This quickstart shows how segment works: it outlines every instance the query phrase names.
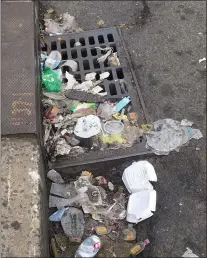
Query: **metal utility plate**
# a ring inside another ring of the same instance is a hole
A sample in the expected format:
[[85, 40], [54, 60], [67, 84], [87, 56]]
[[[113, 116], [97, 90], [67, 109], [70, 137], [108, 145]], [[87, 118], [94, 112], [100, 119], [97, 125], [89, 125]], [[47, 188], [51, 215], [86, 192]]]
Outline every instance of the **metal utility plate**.
[[[132, 105], [132, 111], [137, 112], [139, 125], [140, 124], [148, 122], [147, 112], [135, 74], [132, 68], [131, 62], [124, 43], [120, 30], [116, 28], [104, 28], [106, 29], [101, 29], [61, 35], [55, 36], [49, 36], [44, 38], [46, 45], [42, 50], [48, 52], [48, 54], [53, 50], [58, 50], [61, 54], [63, 60], [74, 59], [78, 64], [78, 70], [74, 75], [76, 79], [80, 82], [84, 81], [85, 75], [91, 72], [95, 72], [98, 74], [108, 71], [110, 75], [104, 82], [102, 86], [104, 91], [107, 91], [106, 99], [115, 100], [120, 100], [126, 96], [130, 96]], [[145, 148], [145, 140], [142, 140], [142, 142], [134, 144], [131, 148], [110, 149], [102, 151], [95, 151], [91, 150], [88, 152], [75, 157], [66, 156], [57, 158], [56, 162], [48, 164], [52, 168], [62, 168], [76, 165], [92, 163], [108, 160], [118, 159], [126, 157], [146, 154], [151, 152]], [[112, 66], [108, 66], [107, 62], [99, 64], [96, 59], [104, 53], [96, 47], [112, 47], [114, 51], [118, 53], [119, 60], [121, 65], [116, 67]], [[128, 83], [124, 89], [120, 87], [119, 80], [123, 79]], [[80, 42], [82, 46], [75, 46], [75, 42]], [[64, 73], [67, 70], [63, 70]]]
[[2, 25], [1, 32], [1, 64], [2, 70], [1, 105], [2, 109], [1, 114], [2, 118], [1, 125], [1, 131], [3, 135], [27, 133], [36, 133], [36, 98], [35, 63], [35, 41], [34, 37], [35, 31], [35, 21], [34, 17], [35, 10], [34, 1], [2, 1], [1, 16]]

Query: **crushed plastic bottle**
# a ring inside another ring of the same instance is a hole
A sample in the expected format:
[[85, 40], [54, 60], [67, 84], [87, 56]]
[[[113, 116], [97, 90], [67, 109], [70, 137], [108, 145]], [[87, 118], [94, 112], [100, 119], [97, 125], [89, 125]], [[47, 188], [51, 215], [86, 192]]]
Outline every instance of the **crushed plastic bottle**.
[[132, 224], [128, 224], [128, 228], [127, 228], [123, 230], [124, 238], [125, 241], [132, 241], [136, 239], [136, 230], [134, 229]]
[[146, 248], [144, 247], [150, 243], [151, 242], [147, 239], [142, 242], [137, 243], [135, 246], [130, 249], [130, 253], [129, 257], [134, 257], [140, 253]]
[[101, 247], [101, 241], [99, 237], [95, 235], [92, 235], [84, 240], [77, 250], [75, 254], [75, 258], [82, 257], [88, 257], [92, 258], [93, 257], [97, 254]]

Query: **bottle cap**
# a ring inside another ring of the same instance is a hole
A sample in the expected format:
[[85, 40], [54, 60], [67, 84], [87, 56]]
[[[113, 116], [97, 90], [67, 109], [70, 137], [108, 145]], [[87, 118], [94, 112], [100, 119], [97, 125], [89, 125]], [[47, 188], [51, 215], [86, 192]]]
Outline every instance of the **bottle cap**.
[[150, 243], [149, 239], [147, 239], [143, 241], [145, 245], [148, 245]]

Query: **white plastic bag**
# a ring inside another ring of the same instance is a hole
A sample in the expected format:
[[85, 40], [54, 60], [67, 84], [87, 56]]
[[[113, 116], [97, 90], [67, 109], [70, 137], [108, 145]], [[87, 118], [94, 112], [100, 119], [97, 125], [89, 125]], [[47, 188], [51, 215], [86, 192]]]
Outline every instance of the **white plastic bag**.
[[147, 140], [146, 147], [152, 150], [155, 154], [160, 155], [168, 155], [170, 151], [176, 150], [174, 151], [179, 151], [179, 148], [184, 145], [187, 145], [190, 139], [194, 138], [195, 139], [199, 139], [203, 137], [202, 132], [201, 134], [200, 130], [191, 128], [192, 122], [189, 121], [185, 119], [180, 122], [172, 119], [162, 119], [164, 120], [159, 120], [153, 123], [153, 131], [148, 132], [146, 136]]

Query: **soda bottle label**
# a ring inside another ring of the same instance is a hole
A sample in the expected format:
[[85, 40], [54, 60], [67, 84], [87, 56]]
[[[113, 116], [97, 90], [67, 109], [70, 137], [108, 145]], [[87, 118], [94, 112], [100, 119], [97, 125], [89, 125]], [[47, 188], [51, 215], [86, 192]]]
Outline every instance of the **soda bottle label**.
[[138, 253], [141, 249], [141, 246], [139, 245], [134, 246], [130, 251], [132, 255], [133, 253], [133, 255]]

